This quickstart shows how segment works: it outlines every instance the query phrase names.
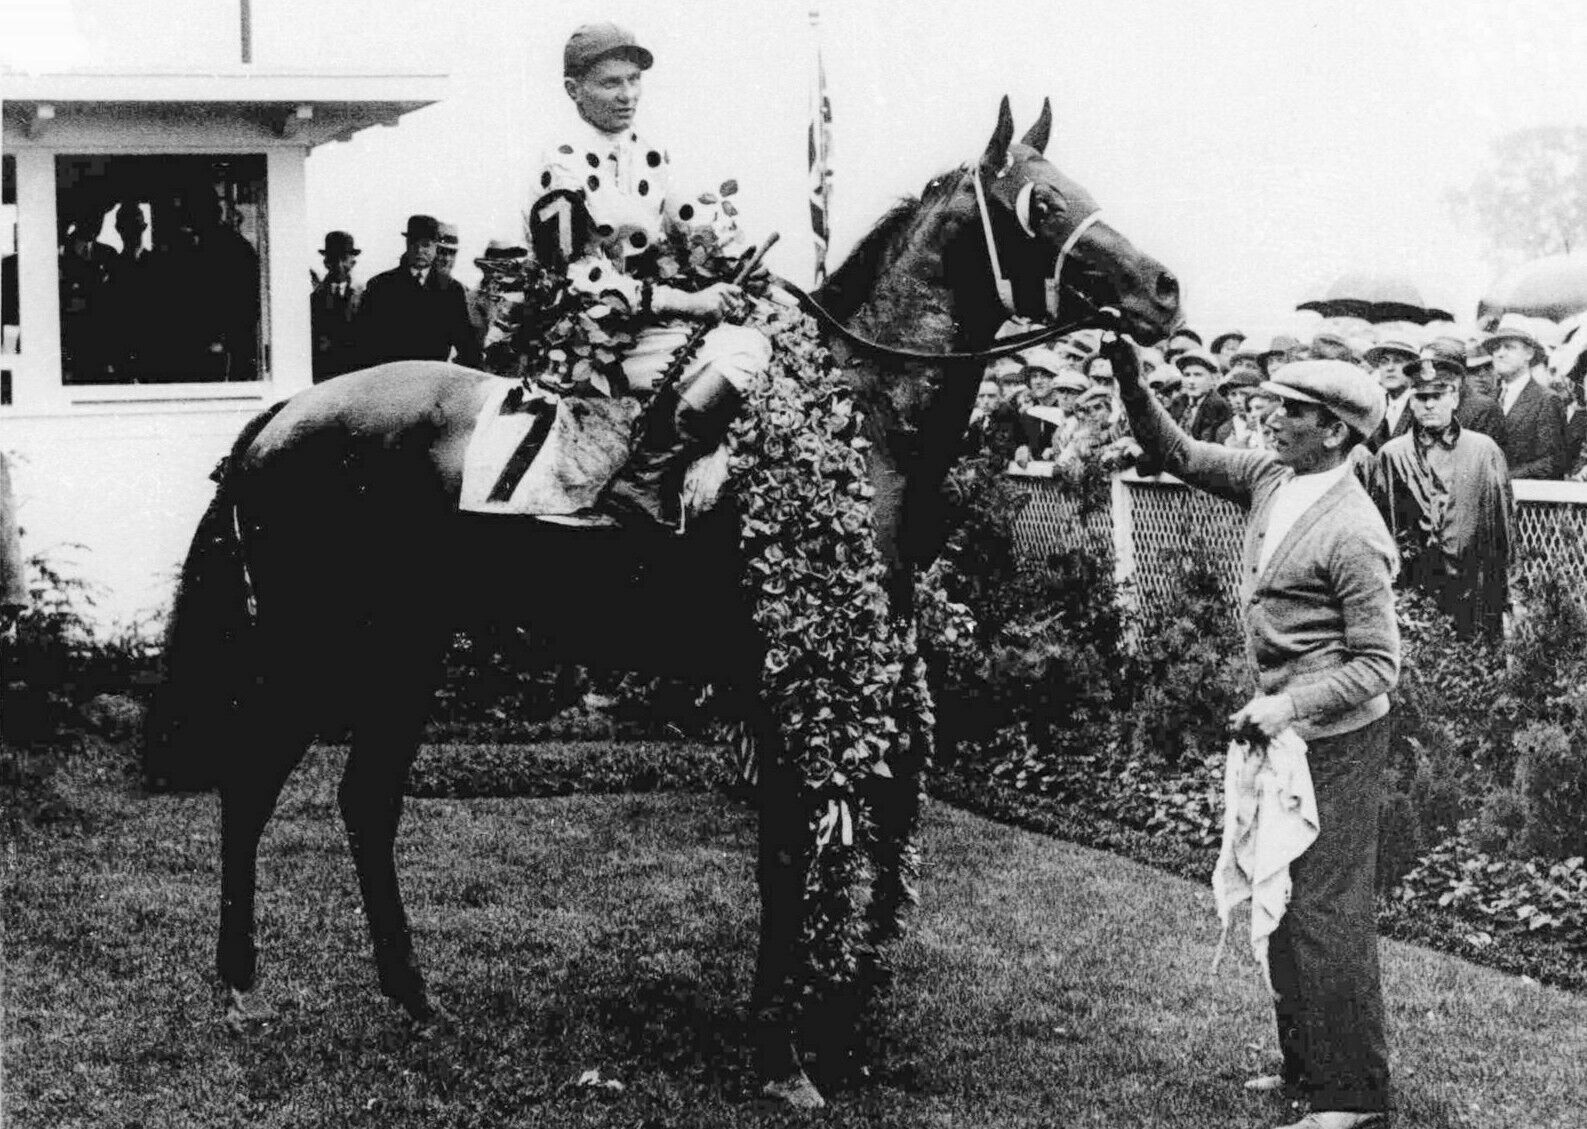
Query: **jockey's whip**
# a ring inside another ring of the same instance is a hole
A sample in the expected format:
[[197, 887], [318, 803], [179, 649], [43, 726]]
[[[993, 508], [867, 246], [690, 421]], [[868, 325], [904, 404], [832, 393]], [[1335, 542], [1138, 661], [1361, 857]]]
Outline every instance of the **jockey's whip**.
[[[679, 380], [684, 370], [691, 363], [713, 325], [701, 322], [693, 327], [685, 341], [678, 349], [657, 383], [657, 392], [669, 388]], [[731, 280], [733, 285], [742, 286], [760, 266], [767, 254], [780, 238], [780, 233], [773, 231], [761, 246], [750, 254]]]

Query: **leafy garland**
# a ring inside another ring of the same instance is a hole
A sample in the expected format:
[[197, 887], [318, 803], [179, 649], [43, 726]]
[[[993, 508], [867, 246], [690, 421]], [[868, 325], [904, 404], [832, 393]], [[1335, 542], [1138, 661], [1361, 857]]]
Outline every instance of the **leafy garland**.
[[[929, 759], [934, 710], [914, 625], [890, 617], [874, 523], [863, 413], [853, 391], [840, 378], [809, 317], [772, 301], [758, 301], [747, 319], [774, 342], [771, 369], [749, 395], [729, 434], [731, 483], [741, 507], [746, 584], [754, 591], [754, 619], [766, 645], [761, 689], [771, 715], [779, 719], [785, 748], [804, 784], [801, 797], [815, 849], [806, 882], [805, 993], [816, 997], [857, 979], [866, 964], [879, 962], [878, 944], [893, 937], [918, 880], [917, 820], [882, 819], [873, 805], [905, 779], [921, 784]], [[566, 278], [527, 264], [521, 314], [501, 327], [512, 348], [509, 371], [565, 392], [612, 395], [621, 390], [621, 356], [640, 324], [629, 304], [602, 286], [603, 261], [592, 256]], [[733, 277], [741, 261], [728, 252], [734, 232], [732, 203], [708, 193], [699, 200], [715, 222], [670, 232], [655, 261], [655, 276], [680, 289], [696, 290]], [[948, 602], [935, 582], [922, 588], [922, 619], [937, 632], [968, 639], [973, 629], [964, 607]], [[860, 912], [865, 878], [873, 884], [868, 909]]]

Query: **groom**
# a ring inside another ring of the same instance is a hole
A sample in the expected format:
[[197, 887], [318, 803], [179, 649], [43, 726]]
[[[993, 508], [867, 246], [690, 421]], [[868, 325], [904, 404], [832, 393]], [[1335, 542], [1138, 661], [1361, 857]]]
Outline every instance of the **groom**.
[[1230, 719], [1236, 730], [1256, 729], [1270, 739], [1291, 728], [1306, 741], [1321, 827], [1316, 842], [1291, 866], [1292, 898], [1268, 950], [1284, 1073], [1274, 1082], [1308, 1101], [1311, 1111], [1290, 1129], [1350, 1129], [1383, 1123], [1391, 1100], [1373, 903], [1379, 814], [1389, 731], [1387, 694], [1398, 681], [1400, 646], [1391, 584], [1397, 565], [1396, 546], [1352, 469], [1351, 451], [1375, 431], [1385, 412], [1385, 395], [1366, 373], [1342, 360], [1311, 360], [1283, 365], [1259, 388], [1279, 401], [1267, 421], [1272, 450], [1240, 450], [1194, 440], [1178, 427], [1142, 382], [1134, 345], [1114, 334], [1105, 345], [1136, 440], [1183, 481], [1238, 504], [1248, 514], [1242, 554], [1240, 595], [1247, 650], [1259, 692]]

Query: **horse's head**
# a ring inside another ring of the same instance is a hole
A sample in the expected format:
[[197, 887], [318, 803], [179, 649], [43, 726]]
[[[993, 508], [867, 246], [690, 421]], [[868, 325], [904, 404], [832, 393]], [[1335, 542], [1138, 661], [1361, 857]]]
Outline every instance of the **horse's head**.
[[[817, 294], [822, 305], [863, 334], [885, 344], [934, 353], [956, 350], [973, 353], [990, 345], [999, 326], [1014, 312], [1048, 325], [1078, 321], [1106, 305], [1120, 310], [1132, 335], [1146, 343], [1163, 339], [1181, 320], [1177, 279], [1101, 219], [1095, 199], [1043, 157], [1052, 127], [1050, 103], [1023, 139], [1015, 143], [1009, 103], [1004, 97], [992, 138], [979, 158], [931, 180], [919, 199], [902, 201], [863, 238]], [[960, 450], [982, 368], [975, 362], [896, 364], [860, 356], [849, 367], [850, 380], [867, 406], [867, 418], [877, 432], [872, 461], [879, 538], [890, 564], [928, 562], [940, 548], [943, 529], [940, 485]]]
[[[1044, 102], [1040, 117], [1019, 142], [1013, 141], [1014, 125], [1007, 97], [1003, 98], [992, 138], [978, 160], [960, 170], [951, 207], [960, 220], [961, 245], [968, 241], [967, 256], [984, 263], [979, 272], [987, 285], [1004, 287], [998, 303], [1037, 321], [1069, 320], [1086, 313], [1086, 304], [1119, 308], [1134, 336], [1149, 343], [1165, 337], [1181, 320], [1179, 281], [1158, 260], [1137, 250], [1128, 239], [1107, 223], [1095, 198], [1043, 156], [1052, 130], [1051, 102]], [[1058, 291], [1058, 284], [1083, 296], [1081, 303]]]

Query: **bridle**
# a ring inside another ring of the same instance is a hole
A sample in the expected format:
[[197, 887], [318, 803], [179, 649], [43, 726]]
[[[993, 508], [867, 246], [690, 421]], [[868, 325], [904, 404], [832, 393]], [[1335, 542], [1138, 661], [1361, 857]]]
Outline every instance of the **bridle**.
[[[1011, 279], [1004, 275], [979, 167], [966, 166], [973, 184], [988, 257], [999, 299], [1010, 316], [1018, 316]], [[1061, 276], [1066, 259], [1090, 227], [1101, 220], [1102, 209], [1097, 207], [1077, 223], [1066, 238], [1056, 258], [1052, 275], [1043, 280], [1046, 315], [1051, 320], [1057, 320], [1062, 289]], [[1028, 235], [1035, 234], [1017, 205], [1016, 217]], [[1034, 188], [1034, 182], [1027, 182], [1020, 190], [1019, 196], [1027, 201]]]
[[[829, 331], [866, 353], [891, 359], [940, 364], [985, 363], [1026, 350], [1104, 321], [1100, 308], [1076, 287], [1061, 280], [1066, 260], [1083, 237], [1102, 217], [1099, 207], [1081, 219], [1069, 233], [1059, 251], [1051, 276], [1043, 280], [1046, 315], [1051, 325], [1007, 338], [985, 349], [970, 351], [929, 352], [884, 345], [852, 331], [808, 293], [789, 281], [775, 277], [775, 285], [789, 293], [801, 307]], [[972, 179], [989, 262], [1000, 303], [1011, 317], [1017, 314], [1012, 282], [1004, 273], [978, 165], [963, 166]], [[1061, 297], [1067, 295], [1084, 309], [1080, 316], [1067, 322], [1057, 322]], [[1019, 221], [1028, 234], [1034, 234], [1023, 219]], [[1031, 191], [1033, 186], [1027, 183], [1022, 193]]]

